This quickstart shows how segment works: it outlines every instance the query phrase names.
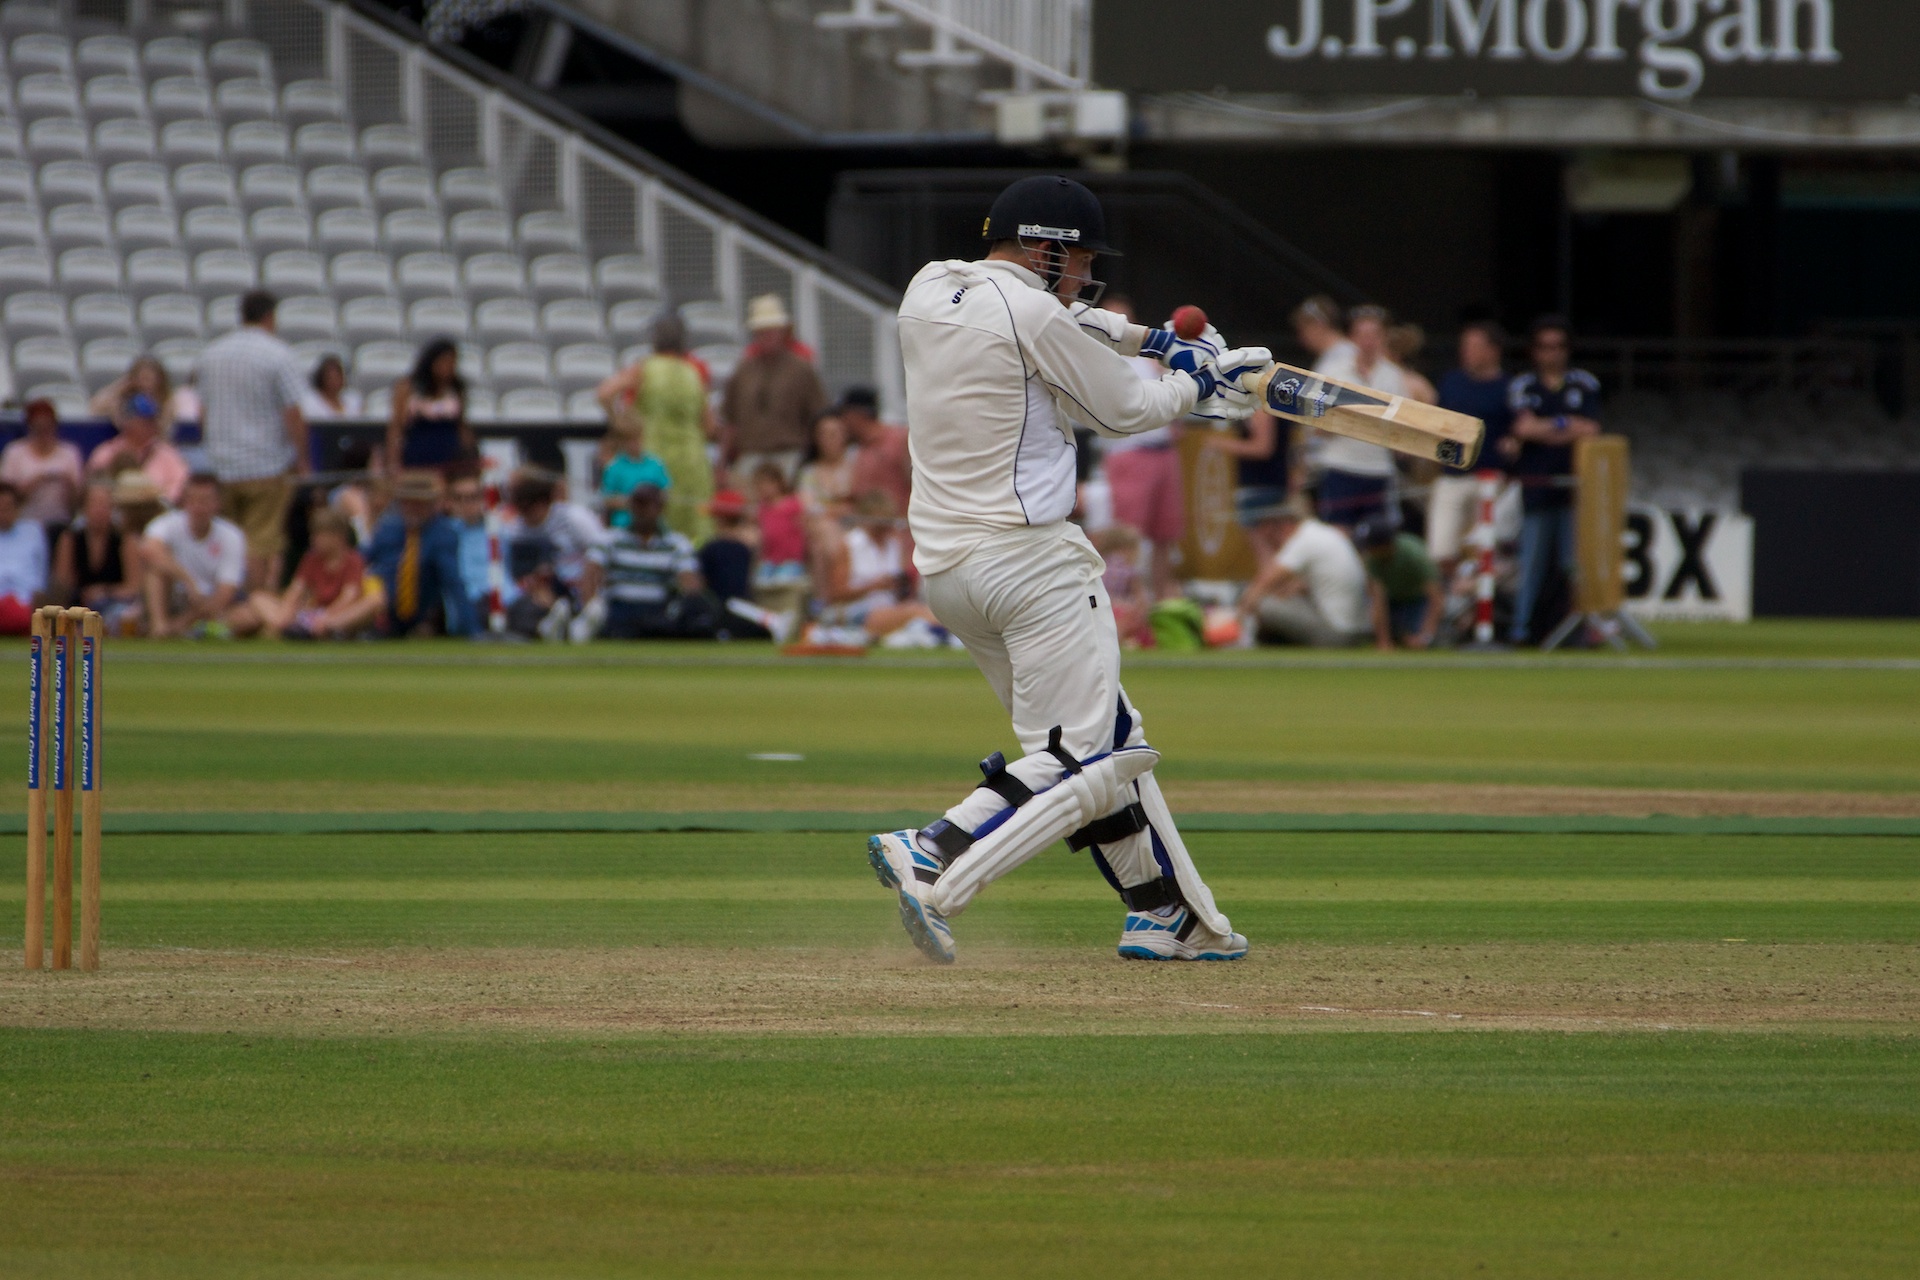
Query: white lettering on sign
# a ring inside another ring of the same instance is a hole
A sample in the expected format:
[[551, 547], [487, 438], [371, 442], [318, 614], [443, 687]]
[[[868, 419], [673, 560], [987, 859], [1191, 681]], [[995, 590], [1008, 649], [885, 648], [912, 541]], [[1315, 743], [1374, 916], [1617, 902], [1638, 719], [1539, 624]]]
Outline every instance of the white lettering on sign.
[[[1705, 87], [1710, 66], [1743, 63], [1838, 63], [1843, 58], [1835, 43], [1834, 0], [1351, 0], [1351, 33], [1345, 38], [1330, 28], [1327, 6], [1341, 0], [1293, 0], [1295, 21], [1270, 25], [1266, 39], [1269, 55], [1282, 60], [1398, 57], [1442, 60], [1456, 57], [1564, 63], [1580, 57], [1593, 61], [1639, 60], [1639, 92], [1656, 100], [1685, 101]], [[1414, 28], [1424, 20], [1426, 43], [1414, 39]]]

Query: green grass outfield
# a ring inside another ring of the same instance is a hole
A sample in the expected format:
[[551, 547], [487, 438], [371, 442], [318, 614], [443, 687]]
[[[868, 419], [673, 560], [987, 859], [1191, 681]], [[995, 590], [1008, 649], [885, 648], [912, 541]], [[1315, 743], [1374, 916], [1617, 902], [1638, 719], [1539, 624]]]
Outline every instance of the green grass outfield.
[[[958, 923], [961, 963], [928, 967], [907, 947], [845, 815], [916, 808], [952, 791], [1007, 731], [976, 675], [946, 658], [794, 665], [755, 650], [110, 647], [104, 763], [119, 833], [107, 842], [105, 968], [96, 976], [0, 970], [0, 1276], [1116, 1275], [1145, 1267], [1281, 1276], [1913, 1276], [1920, 1242], [1920, 627], [1787, 625], [1665, 633], [1657, 656], [1483, 661], [1270, 655], [1137, 663], [1128, 681], [1186, 805], [1220, 811], [1190, 842], [1254, 954], [1238, 965], [1148, 966], [1113, 959], [1119, 909], [1085, 861], [1058, 847], [991, 890]], [[692, 811], [757, 814], [758, 831], [565, 829]], [[439, 834], [330, 829], [420, 811], [470, 822]], [[1317, 788], [1339, 799], [1394, 796], [1388, 817], [1311, 816]], [[18, 946], [20, 879], [0, 878], [0, 946]], [[1750, 817], [1600, 821], [1631, 789], [1646, 811]]]

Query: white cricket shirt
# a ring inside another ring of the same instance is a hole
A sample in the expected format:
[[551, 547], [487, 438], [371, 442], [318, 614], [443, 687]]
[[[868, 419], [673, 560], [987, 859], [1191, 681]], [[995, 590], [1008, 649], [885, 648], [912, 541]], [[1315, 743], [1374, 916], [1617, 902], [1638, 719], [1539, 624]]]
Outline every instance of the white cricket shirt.
[[955, 567], [984, 539], [1007, 529], [1058, 523], [1070, 516], [1075, 502], [1075, 449], [1068, 417], [1108, 437], [1154, 430], [1187, 415], [1196, 400], [1197, 384], [1177, 370], [1149, 383], [1129, 365], [1147, 331], [1110, 312], [1061, 304], [1035, 273], [1008, 261], [949, 261], [929, 263], [908, 286], [899, 313], [899, 335], [905, 371], [913, 484], [909, 513], [916, 567], [925, 575]]

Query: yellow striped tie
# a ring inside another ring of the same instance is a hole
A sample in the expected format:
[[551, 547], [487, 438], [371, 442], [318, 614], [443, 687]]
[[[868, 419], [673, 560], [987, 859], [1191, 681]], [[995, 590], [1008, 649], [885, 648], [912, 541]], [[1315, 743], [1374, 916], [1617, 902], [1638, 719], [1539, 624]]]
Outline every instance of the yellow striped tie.
[[419, 556], [420, 538], [418, 532], [409, 531], [396, 576], [395, 617], [404, 620], [411, 620], [417, 614], [419, 599]]

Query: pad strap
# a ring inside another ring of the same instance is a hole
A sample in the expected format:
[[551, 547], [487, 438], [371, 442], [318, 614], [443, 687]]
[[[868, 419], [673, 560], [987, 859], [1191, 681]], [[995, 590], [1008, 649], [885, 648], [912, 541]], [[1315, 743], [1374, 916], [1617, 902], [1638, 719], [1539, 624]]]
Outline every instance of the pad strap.
[[1062, 726], [1056, 725], [1050, 731], [1045, 750], [1060, 762], [1066, 774], [1076, 775], [1082, 772], [1083, 764], [1062, 746], [1063, 732]]
[[974, 836], [942, 817], [925, 828], [921, 833], [935, 848], [944, 860], [949, 864], [968, 850], [975, 842]]
[[1017, 808], [1029, 802], [1035, 793], [1017, 777], [1008, 772], [1004, 753], [996, 752], [980, 762], [979, 766], [984, 778], [981, 786], [996, 793], [1011, 806]]
[[1143, 884], [1120, 890], [1120, 897], [1131, 912], [1148, 912], [1184, 902], [1176, 882], [1171, 876], [1163, 876]]
[[1090, 823], [1070, 834], [1066, 839], [1069, 848], [1077, 852], [1094, 845], [1111, 845], [1145, 829], [1149, 826], [1143, 804], [1136, 802], [1117, 812]]

